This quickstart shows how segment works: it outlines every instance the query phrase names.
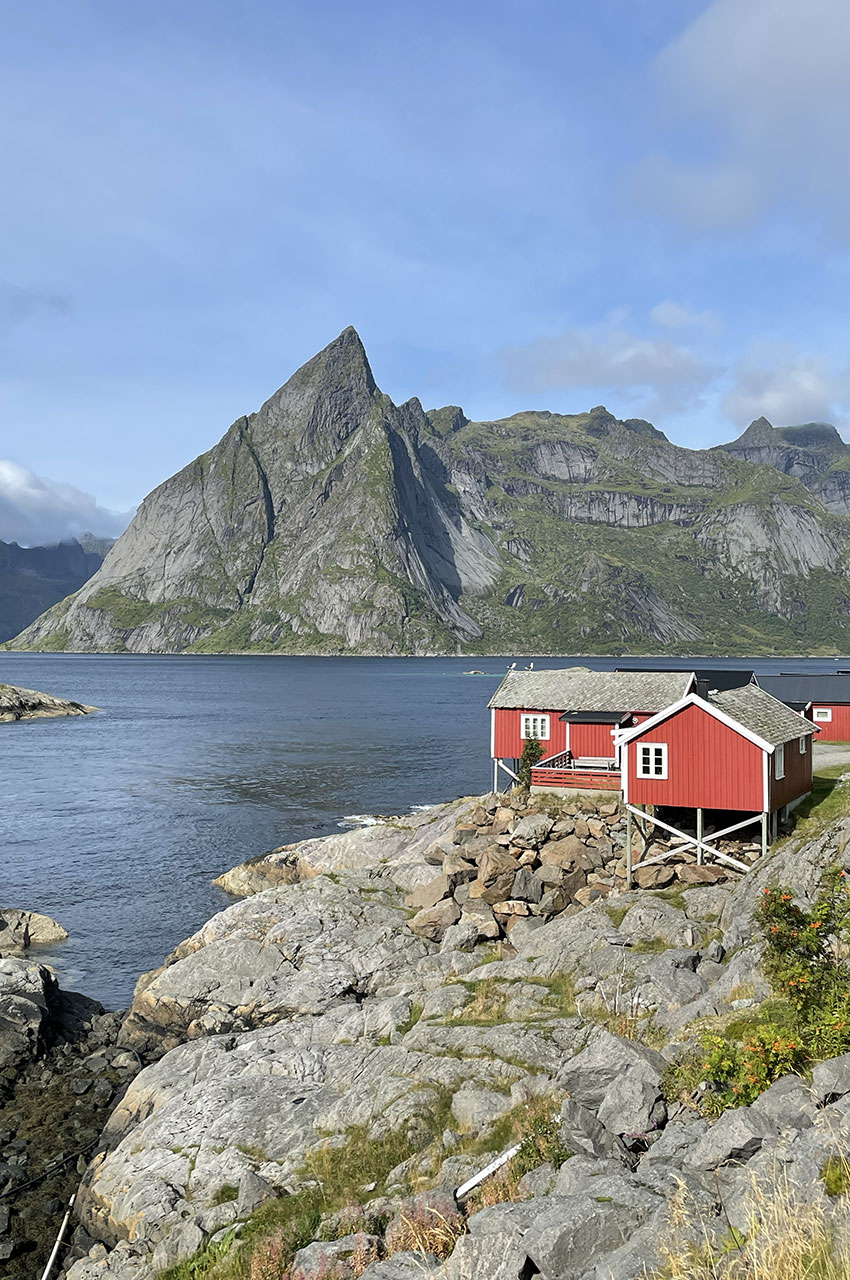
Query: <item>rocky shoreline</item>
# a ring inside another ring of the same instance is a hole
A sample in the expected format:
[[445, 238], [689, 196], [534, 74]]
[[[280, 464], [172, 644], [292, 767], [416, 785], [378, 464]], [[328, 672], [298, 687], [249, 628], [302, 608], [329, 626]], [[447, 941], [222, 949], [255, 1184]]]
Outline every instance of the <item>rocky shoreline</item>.
[[[850, 1142], [850, 1054], [817, 1066], [811, 1080], [788, 1074], [753, 1103], [709, 1120], [694, 1099], [671, 1095], [667, 1066], [693, 1045], [695, 1030], [755, 1011], [772, 993], [762, 970], [753, 912], [767, 884], [790, 883], [802, 903], [811, 899], [824, 867], [846, 860], [850, 817], [806, 839], [792, 836], [747, 875], [730, 879], [671, 850], [662, 886], [623, 891], [623, 817], [609, 797], [573, 808], [492, 795], [277, 850], [236, 867], [220, 881], [243, 896], [176, 949], [161, 968], [142, 977], [125, 1016], [79, 1007], [72, 1031], [48, 971], [14, 958], [0, 1008], [21, 1021], [19, 998], [30, 1002], [34, 1024], [1, 1074], [11, 1089], [0, 1123], [56, 1090], [65, 1100], [57, 1147], [86, 1165], [77, 1199], [78, 1221], [62, 1264], [68, 1280], [216, 1280], [233, 1250], [259, 1250], [256, 1275], [277, 1280], [419, 1280], [424, 1275], [455, 1280], [636, 1280], [662, 1266], [672, 1236], [721, 1248], [730, 1228], [746, 1235], [755, 1206], [753, 1176], [764, 1188], [780, 1169], [801, 1203], [842, 1226], [845, 1206], [824, 1187], [824, 1160], [842, 1160]], [[54, 1233], [78, 1166], [71, 1161], [11, 1230], [10, 1280], [33, 1273], [39, 1211]], [[521, 1149], [513, 1183], [493, 1180], [458, 1205], [455, 1190], [513, 1142]], [[0, 1169], [20, 1181], [19, 1153], [39, 1165], [23, 1129], [0, 1147]], [[696, 1218], [672, 1226], [683, 1187]]]
[[0, 683], [0, 722], [67, 716], [87, 715], [98, 709], [73, 701], [58, 698], [45, 693]]

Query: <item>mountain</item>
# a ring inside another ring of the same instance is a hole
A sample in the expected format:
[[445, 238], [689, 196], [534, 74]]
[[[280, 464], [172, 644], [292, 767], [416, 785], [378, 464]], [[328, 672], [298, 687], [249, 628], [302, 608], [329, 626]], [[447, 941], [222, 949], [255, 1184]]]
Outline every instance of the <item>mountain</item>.
[[416, 398], [397, 407], [376, 385], [360, 338], [349, 328], [301, 369], [255, 413], [236, 421], [216, 446], [150, 493], [98, 572], [75, 595], [53, 607], [18, 636], [12, 647], [149, 652], [249, 650], [310, 653], [561, 652], [833, 652], [850, 650], [850, 511], [843, 486], [850, 473], [850, 451], [831, 426], [774, 428], [762, 418], [732, 444], [700, 452], [680, 448], [643, 419], [618, 420], [601, 406], [576, 416], [534, 411], [491, 422], [471, 422], [457, 406], [425, 412]]
[[49, 607], [79, 589], [99, 568], [113, 539], [97, 539], [91, 534], [83, 534], [79, 538], [47, 546], [23, 548], [16, 543], [0, 542], [0, 642], [13, 637]]

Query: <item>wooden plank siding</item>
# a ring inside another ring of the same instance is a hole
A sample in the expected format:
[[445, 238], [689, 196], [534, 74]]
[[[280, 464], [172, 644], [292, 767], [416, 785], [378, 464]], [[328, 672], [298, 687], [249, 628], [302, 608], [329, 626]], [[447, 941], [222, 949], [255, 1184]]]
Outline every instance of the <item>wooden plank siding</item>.
[[[816, 741], [850, 742], [850, 705], [825, 702], [814, 702], [812, 707], [807, 714], [807, 718], [815, 724], [820, 731], [816, 738]], [[832, 721], [821, 721], [816, 719], [814, 715], [815, 710], [824, 708], [831, 710], [832, 714]]]
[[559, 719], [562, 712], [536, 708], [514, 709], [495, 708], [495, 717], [493, 753], [494, 758], [507, 760], [521, 758], [525, 740], [522, 737], [522, 715], [549, 715], [550, 738], [541, 741], [546, 757], [566, 750], [566, 724]]
[[569, 729], [569, 746], [574, 757], [615, 758], [616, 752], [612, 739], [612, 730], [615, 726], [608, 724], [570, 724]]
[[[564, 710], [551, 710], [536, 708], [513, 709], [495, 708], [494, 712], [493, 757], [504, 760], [517, 759], [522, 755], [524, 740], [521, 735], [522, 722], [521, 717], [528, 714], [548, 715], [550, 719], [550, 739], [541, 741], [547, 757], [567, 750], [568, 745], [574, 756], [609, 757], [614, 758], [615, 754], [611, 736], [612, 724], [568, 725], [559, 719]], [[648, 718], [651, 713], [639, 711], [634, 718], [638, 723]]]
[[[751, 811], [761, 811], [763, 807], [763, 752], [759, 747], [697, 705], [690, 705], [628, 743], [628, 798], [631, 803], [641, 805], [650, 804], [694, 808]], [[641, 743], [666, 743], [668, 747], [668, 779], [645, 779], [637, 777], [637, 762]]]
[[785, 743], [785, 777], [779, 780], [775, 779], [775, 755], [770, 758], [770, 812], [782, 807], [810, 792], [812, 783], [812, 759], [811, 740], [809, 735], [805, 735], [806, 747], [805, 754], [800, 754], [798, 738]]

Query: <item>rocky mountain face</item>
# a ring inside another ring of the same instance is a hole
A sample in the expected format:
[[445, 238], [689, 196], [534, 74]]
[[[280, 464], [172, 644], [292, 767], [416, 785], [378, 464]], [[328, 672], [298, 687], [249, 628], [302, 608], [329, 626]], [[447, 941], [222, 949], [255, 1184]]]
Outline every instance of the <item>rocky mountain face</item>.
[[154, 652], [246, 650], [317, 653], [670, 651], [675, 652], [842, 651], [850, 641], [850, 451], [833, 428], [820, 424], [775, 429], [762, 418], [731, 444], [699, 452], [677, 447], [645, 420], [617, 420], [601, 406], [578, 416], [531, 411], [493, 422], [472, 422], [455, 406], [426, 412], [415, 398], [398, 407], [377, 388], [359, 336], [350, 328], [302, 368], [257, 412], [235, 422], [219, 443], [149, 495], [99, 571], [74, 596], [51, 608], [12, 642], [18, 648]]
[[80, 538], [52, 545], [24, 548], [15, 543], [0, 542], [0, 641], [9, 640], [52, 605], [79, 589], [99, 568], [108, 549], [112, 544], [112, 539], [98, 539], [90, 534], [83, 534]]

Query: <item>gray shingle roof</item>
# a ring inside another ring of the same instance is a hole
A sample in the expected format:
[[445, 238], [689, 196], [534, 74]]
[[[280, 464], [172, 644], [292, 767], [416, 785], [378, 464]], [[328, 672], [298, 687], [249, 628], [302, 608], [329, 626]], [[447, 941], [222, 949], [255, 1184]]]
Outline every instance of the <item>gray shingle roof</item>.
[[761, 687], [784, 702], [795, 701], [799, 702], [850, 703], [850, 677], [834, 674], [783, 673], [779, 675], [757, 677]]
[[592, 671], [582, 666], [562, 669], [531, 671], [509, 671], [488, 704], [492, 708], [597, 712], [634, 711], [656, 713], [682, 697], [688, 692], [692, 679], [691, 672], [614, 672]]
[[775, 746], [816, 731], [814, 726], [764, 690], [754, 684], [742, 688], [719, 692], [711, 697], [711, 702], [735, 720], [771, 745]]

